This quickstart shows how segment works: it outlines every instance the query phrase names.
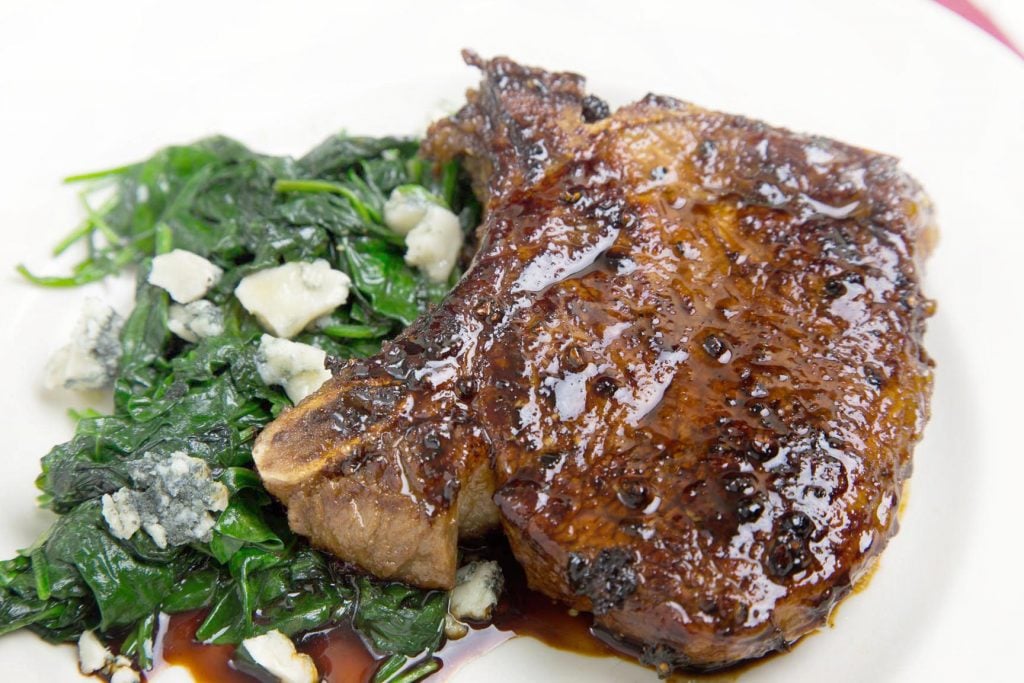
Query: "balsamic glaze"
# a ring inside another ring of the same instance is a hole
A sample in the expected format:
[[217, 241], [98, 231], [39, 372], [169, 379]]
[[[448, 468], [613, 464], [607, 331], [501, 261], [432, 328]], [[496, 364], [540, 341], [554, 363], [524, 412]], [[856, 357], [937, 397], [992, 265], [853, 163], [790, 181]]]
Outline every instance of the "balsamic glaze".
[[[503, 539], [494, 539], [487, 545], [463, 550], [468, 557], [494, 559], [500, 563], [505, 577], [505, 590], [490, 623], [471, 623], [470, 633], [458, 640], [449, 640], [435, 655], [442, 661], [442, 669], [429, 680], [444, 681], [469, 661], [485, 654], [508, 640], [517, 637], [531, 637], [555, 648], [587, 656], [604, 657], [621, 657], [635, 663], [635, 654], [606, 634], [594, 629], [591, 615], [570, 610], [543, 595], [528, 588], [525, 576]], [[195, 633], [205, 616], [205, 611], [199, 610], [170, 616], [162, 615], [155, 645], [154, 672], [171, 665], [187, 668], [198, 683], [251, 683], [257, 679], [234, 669], [231, 660], [235, 647], [230, 645], [205, 645], [194, 640]], [[382, 660], [371, 651], [350, 624], [345, 623], [326, 630], [305, 635], [299, 640], [297, 649], [313, 658], [322, 679], [328, 683], [370, 683]], [[744, 667], [721, 673], [706, 675], [687, 674], [671, 679], [721, 683], [734, 681]], [[656, 680], [656, 673], [651, 671], [651, 681]]]

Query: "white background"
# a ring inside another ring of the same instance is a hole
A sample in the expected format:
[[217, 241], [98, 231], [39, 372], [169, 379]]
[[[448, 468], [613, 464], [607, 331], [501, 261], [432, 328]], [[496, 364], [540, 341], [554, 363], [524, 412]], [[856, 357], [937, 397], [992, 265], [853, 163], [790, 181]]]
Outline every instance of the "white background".
[[974, 4], [993, 20], [1020, 50], [1024, 50], [1024, 3], [1019, 0], [975, 0]]
[[[6, 241], [0, 252], [0, 414], [4, 427], [0, 555], [9, 556], [46, 526], [47, 518], [33, 508], [38, 457], [71, 433], [63, 408], [84, 399], [39, 390], [40, 367], [68, 333], [81, 292], [44, 292], [17, 281], [12, 269], [19, 260], [46, 269], [46, 248], [76, 222], [75, 193], [57, 183], [62, 175], [134, 160], [165, 144], [223, 131], [267, 152], [299, 153], [341, 126], [358, 133], [417, 132], [436, 111], [456, 105], [475, 76], [457, 58], [461, 46], [589, 75], [592, 89], [620, 103], [653, 90], [897, 154], [932, 194], [938, 208], [943, 240], [929, 266], [928, 293], [940, 301], [927, 341], [939, 364], [933, 418], [918, 452], [911, 496], [900, 534], [888, 548], [870, 588], [841, 607], [835, 627], [742, 676], [741, 680], [918, 681], [1019, 680], [1019, 639], [1023, 617], [1021, 535], [1024, 465], [1021, 345], [1024, 155], [1024, 67], [1018, 58], [957, 16], [926, 1], [661, 2], [425, 2], [364, 4], [335, 2], [1, 2], [0, 9], [0, 228]], [[650, 680], [652, 676], [621, 663], [573, 657], [519, 639], [461, 671], [459, 680]], [[74, 680], [73, 650], [50, 648], [25, 633], [0, 638], [0, 681]], [[994, 16], [1021, 16], [1006, 0], [990, 0]]]

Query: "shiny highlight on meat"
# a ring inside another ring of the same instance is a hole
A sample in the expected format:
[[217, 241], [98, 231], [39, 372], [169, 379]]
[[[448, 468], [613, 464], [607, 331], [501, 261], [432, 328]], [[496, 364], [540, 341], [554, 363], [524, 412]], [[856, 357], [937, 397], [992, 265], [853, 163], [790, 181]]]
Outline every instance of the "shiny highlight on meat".
[[433, 125], [422, 149], [432, 160], [462, 159], [486, 208], [477, 253], [463, 278], [445, 301], [371, 358], [342, 364], [322, 389], [267, 427], [253, 452], [267, 488], [287, 505], [293, 529], [370, 572], [430, 587], [452, 587], [458, 539], [502, 528], [533, 589], [595, 615], [596, 624], [612, 637], [635, 645], [641, 659], [661, 671], [718, 668], [786, 647], [820, 624], [896, 532], [899, 497], [928, 414], [933, 366], [921, 342], [933, 305], [921, 292], [921, 268], [933, 237], [930, 203], [915, 181], [884, 155], [653, 94], [613, 112], [572, 73], [554, 73], [466, 53], [484, 79], [458, 113]]

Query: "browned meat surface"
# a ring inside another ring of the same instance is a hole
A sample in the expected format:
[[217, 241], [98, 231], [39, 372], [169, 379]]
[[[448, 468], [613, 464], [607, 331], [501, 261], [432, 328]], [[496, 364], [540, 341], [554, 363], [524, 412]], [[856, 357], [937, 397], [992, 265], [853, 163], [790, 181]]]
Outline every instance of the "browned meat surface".
[[595, 615], [599, 627], [641, 648], [643, 661], [660, 668], [715, 668], [784, 647], [819, 625], [896, 531], [901, 486], [911, 472], [911, 453], [927, 419], [933, 369], [921, 342], [931, 304], [920, 292], [921, 267], [931, 234], [929, 201], [892, 158], [822, 138], [811, 137], [651, 95], [610, 115], [602, 101], [584, 95], [582, 77], [525, 68], [503, 58], [484, 62], [470, 55], [485, 77], [462, 111], [432, 127], [423, 149], [434, 159], [465, 158], [487, 207], [478, 252], [468, 272], [446, 301], [372, 359], [348, 363], [319, 392], [269, 426], [257, 442], [256, 461], [269, 489], [288, 506], [291, 525], [320, 545], [374, 573], [432, 587], [452, 585], [458, 537], [501, 525], [533, 588]]

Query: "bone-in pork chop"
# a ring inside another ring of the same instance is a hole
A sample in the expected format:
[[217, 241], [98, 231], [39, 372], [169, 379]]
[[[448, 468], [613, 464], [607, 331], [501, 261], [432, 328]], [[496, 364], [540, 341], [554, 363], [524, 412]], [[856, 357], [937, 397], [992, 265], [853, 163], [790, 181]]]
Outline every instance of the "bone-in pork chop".
[[610, 113], [603, 101], [585, 94], [582, 77], [467, 56], [485, 77], [462, 110], [432, 127], [422, 149], [433, 160], [463, 159], [486, 206], [477, 252], [468, 271], [446, 300], [372, 358], [347, 363], [323, 388], [265, 429], [253, 453], [268, 489], [288, 506], [291, 525], [318, 545], [378, 575], [436, 588], [453, 585], [458, 538], [502, 527], [532, 587], [581, 610], [593, 611], [598, 627], [641, 648], [643, 661], [660, 669], [719, 667], [782, 648], [819, 625], [896, 532], [901, 487], [911, 470], [911, 454], [926, 422], [933, 369], [921, 340], [932, 305], [920, 292], [921, 267], [932, 237], [930, 203], [891, 157], [654, 95]]

